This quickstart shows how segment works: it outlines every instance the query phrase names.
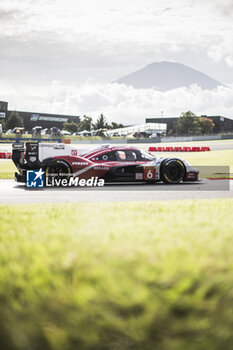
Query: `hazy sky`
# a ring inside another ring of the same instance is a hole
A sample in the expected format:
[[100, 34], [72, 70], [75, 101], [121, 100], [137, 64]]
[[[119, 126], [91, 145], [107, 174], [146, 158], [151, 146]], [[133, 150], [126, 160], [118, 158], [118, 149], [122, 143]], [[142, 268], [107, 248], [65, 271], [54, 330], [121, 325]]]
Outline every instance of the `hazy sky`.
[[[8, 100], [10, 109], [27, 110], [43, 112], [67, 113], [80, 115], [89, 113], [95, 117], [102, 112], [111, 120], [141, 122], [148, 116], [159, 115], [162, 109], [165, 115], [178, 115], [188, 108], [199, 114], [213, 114], [233, 117], [233, 0], [131, 0], [127, 1], [119, 0], [65, 0], [43, 0], [39, 1], [23, 0], [0, 0], [0, 100]], [[183, 63], [205, 73], [227, 85], [214, 91], [204, 91], [197, 87], [182, 88], [163, 93], [151, 89], [138, 90], [111, 82], [150, 63], [165, 60]]]

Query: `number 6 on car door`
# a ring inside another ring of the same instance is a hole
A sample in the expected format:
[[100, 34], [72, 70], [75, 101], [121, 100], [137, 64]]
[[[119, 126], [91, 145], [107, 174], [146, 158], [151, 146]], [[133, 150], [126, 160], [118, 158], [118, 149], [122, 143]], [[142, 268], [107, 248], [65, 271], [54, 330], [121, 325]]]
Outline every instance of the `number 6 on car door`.
[[155, 167], [145, 167], [144, 170], [144, 180], [155, 180], [156, 178], [156, 171]]

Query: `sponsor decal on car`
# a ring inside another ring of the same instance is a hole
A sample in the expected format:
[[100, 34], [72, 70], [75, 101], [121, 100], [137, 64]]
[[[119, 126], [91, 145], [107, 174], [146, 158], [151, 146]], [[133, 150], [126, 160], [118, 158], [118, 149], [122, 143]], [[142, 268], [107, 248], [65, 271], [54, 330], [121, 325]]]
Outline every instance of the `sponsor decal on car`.
[[144, 167], [144, 179], [147, 180], [152, 180], [156, 179], [156, 168], [154, 167]]
[[50, 148], [50, 147], [54, 149], [65, 149], [65, 145], [63, 144], [49, 144], [47, 143], [49, 141], [46, 141], [46, 143], [41, 143], [40, 144], [40, 148], [44, 147], [45, 148]]
[[143, 173], [136, 173], [135, 175], [135, 179], [138, 180], [143, 180]]
[[72, 148], [71, 153], [72, 156], [77, 156], [77, 150], [73, 150]]
[[106, 170], [106, 171], [110, 169], [109, 167], [105, 166], [98, 166], [94, 167], [94, 170]]
[[72, 162], [72, 165], [87, 165], [90, 163], [86, 162]]

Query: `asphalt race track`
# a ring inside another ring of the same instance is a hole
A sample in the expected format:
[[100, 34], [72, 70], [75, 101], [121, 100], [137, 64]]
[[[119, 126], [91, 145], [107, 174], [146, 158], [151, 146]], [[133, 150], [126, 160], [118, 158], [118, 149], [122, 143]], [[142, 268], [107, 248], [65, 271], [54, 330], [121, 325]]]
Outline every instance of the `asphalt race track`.
[[176, 185], [168, 185], [161, 183], [152, 185], [144, 184], [109, 184], [101, 188], [87, 187], [57, 188], [27, 189], [25, 185], [16, 183], [14, 180], [0, 180], [0, 204], [14, 204], [49, 203], [99, 202], [122, 201], [149, 201], [172, 200], [195, 199], [203, 198], [207, 199], [214, 198], [233, 198], [233, 180], [208, 180], [204, 179], [197, 183], [183, 183]]

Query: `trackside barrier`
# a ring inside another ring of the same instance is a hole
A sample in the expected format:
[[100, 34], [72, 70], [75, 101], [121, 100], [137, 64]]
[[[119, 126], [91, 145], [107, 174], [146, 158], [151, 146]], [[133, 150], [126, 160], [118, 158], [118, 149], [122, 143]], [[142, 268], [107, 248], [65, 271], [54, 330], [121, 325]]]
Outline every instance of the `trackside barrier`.
[[23, 137], [14, 138], [8, 137], [10, 138], [4, 138], [0, 137], [0, 143], [6, 144], [11, 143], [11, 144], [16, 143], [33, 142], [38, 141], [40, 144], [40, 142], [53, 143], [60, 143], [62, 142], [61, 138], [45, 138], [47, 139], [41, 138], [21, 138]]
[[181, 152], [182, 151], [182, 147], [174, 147], [174, 151], [177, 152]]
[[210, 151], [210, 147], [201, 147], [201, 151]]
[[210, 147], [149, 147], [148, 151], [151, 152], [185, 152], [197, 152], [210, 151]]
[[12, 153], [10, 152], [2, 151], [4, 152], [0, 152], [0, 159], [11, 159]]
[[183, 152], [191, 152], [191, 147], [183, 147]]
[[69, 139], [62, 139], [62, 143], [67, 144], [71, 144], [71, 140]]
[[174, 151], [174, 148], [172, 147], [167, 147], [166, 146], [165, 151], [168, 152]]

